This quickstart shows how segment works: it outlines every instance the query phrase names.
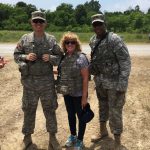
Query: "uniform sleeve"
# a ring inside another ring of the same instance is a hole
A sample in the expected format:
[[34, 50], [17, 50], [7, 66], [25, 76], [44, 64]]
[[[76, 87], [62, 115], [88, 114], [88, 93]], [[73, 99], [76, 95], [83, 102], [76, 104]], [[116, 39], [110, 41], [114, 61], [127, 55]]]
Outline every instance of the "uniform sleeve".
[[95, 46], [96, 36], [94, 35], [90, 38], [89, 45], [91, 49], [92, 51]]
[[55, 66], [57, 66], [58, 65], [63, 54], [60, 47], [56, 41], [56, 40], [53, 36], [53, 39], [49, 42], [52, 42], [53, 43], [52, 54], [50, 54], [50, 63]]
[[77, 64], [80, 69], [87, 68], [88, 68], [89, 64], [89, 62], [87, 58], [84, 54], [81, 54], [79, 58], [77, 60]]
[[131, 63], [130, 56], [128, 50], [126, 46], [123, 42], [120, 37], [116, 36], [113, 43], [114, 43], [114, 52], [116, 56], [119, 66], [119, 82], [117, 88], [118, 91], [126, 91], [128, 83], [128, 80], [131, 69]]
[[14, 58], [15, 62], [19, 64], [21, 62], [26, 60], [26, 57], [25, 52], [23, 46], [25, 35], [18, 41], [18, 42], [16, 47], [14, 51]]

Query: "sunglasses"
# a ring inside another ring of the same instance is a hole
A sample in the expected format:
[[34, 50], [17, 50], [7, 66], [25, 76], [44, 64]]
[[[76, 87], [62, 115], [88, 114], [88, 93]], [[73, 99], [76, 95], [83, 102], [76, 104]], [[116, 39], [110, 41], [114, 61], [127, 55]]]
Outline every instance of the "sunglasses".
[[101, 26], [105, 23], [101, 22], [95, 22], [91, 25], [93, 25], [93, 27]]
[[45, 21], [40, 19], [35, 19], [33, 20], [32, 21], [32, 22], [37, 24], [38, 23], [42, 24], [46, 22]]
[[66, 46], [67, 45], [72, 44], [70, 45], [75, 45], [76, 43], [76, 41], [65, 41]]

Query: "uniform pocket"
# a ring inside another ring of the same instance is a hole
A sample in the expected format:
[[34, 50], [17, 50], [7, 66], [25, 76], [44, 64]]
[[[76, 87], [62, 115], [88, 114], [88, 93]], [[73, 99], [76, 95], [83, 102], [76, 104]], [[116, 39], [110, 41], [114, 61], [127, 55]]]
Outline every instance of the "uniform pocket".
[[56, 90], [58, 91], [56, 92], [64, 95], [68, 95], [69, 93], [69, 87], [64, 85], [57, 85]]
[[119, 73], [119, 67], [117, 63], [106, 62], [103, 66], [103, 71], [105, 75], [112, 76], [120, 74]]

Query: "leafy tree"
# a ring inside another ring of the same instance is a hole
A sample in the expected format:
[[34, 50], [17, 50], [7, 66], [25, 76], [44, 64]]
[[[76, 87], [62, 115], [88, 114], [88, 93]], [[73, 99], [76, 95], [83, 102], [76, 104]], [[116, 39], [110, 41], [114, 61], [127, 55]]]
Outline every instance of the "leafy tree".
[[26, 14], [27, 13], [29, 19], [31, 17], [31, 13], [37, 10], [36, 6], [32, 5], [33, 4], [28, 4], [25, 10]]
[[138, 12], [140, 12], [140, 8], [139, 5], [136, 5], [135, 7], [135, 11]]
[[85, 8], [87, 13], [87, 18], [86, 16], [87, 20], [86, 18], [87, 21], [85, 23], [89, 25], [91, 25], [91, 16], [98, 13], [101, 13], [100, 9], [101, 7], [100, 3], [98, 2], [100, 1], [91, 0], [90, 2], [86, 2], [84, 5]]
[[[17, 3], [15, 8], [18, 9], [16, 8], [20, 8], [27, 14], [28, 18], [28, 20], [31, 16], [31, 14], [32, 12], [37, 10], [36, 6], [32, 5], [33, 4], [29, 4], [27, 5], [26, 3], [22, 2], [19, 2]], [[43, 11], [44, 11], [44, 10], [43, 9]]]
[[21, 1], [17, 3], [16, 2], [16, 7], [20, 7], [24, 8], [27, 7], [27, 4]]
[[76, 23], [74, 17], [74, 10], [72, 5], [70, 4], [62, 3], [61, 5], [56, 8], [55, 17], [54, 21], [55, 25], [60, 26], [66, 26], [71, 25]]
[[13, 10], [13, 9], [10, 5], [6, 4], [4, 4], [0, 3], [0, 20], [2, 21], [8, 19], [11, 14]]
[[9, 18], [13, 11], [13, 9], [10, 5], [6, 4], [4, 4], [0, 3], [0, 29], [3, 29], [5, 25], [4, 22], [5, 20], [9, 19]]
[[86, 10], [88, 11], [86, 12], [90, 11], [88, 12], [93, 12], [100, 13], [100, 10], [101, 6], [99, 2], [100, 1], [91, 0], [90, 2], [86, 2], [84, 5]]
[[71, 4], [63, 3], [55, 9], [57, 10], [55, 11], [64, 11], [68, 12], [73, 13], [73, 6]]
[[135, 19], [134, 22], [134, 29], [138, 29], [143, 27], [143, 15], [138, 14]]
[[147, 13], [150, 14], [150, 8], [149, 8]]
[[[63, 3], [62, 3], [58, 6], [54, 12], [49, 11], [51, 10], [46, 10], [40, 9], [41, 11], [45, 11], [48, 24], [47, 30], [54, 31], [64, 31], [85, 32], [89, 32], [92, 30], [91, 27], [91, 15], [102, 12], [100, 10], [101, 6], [98, 0], [91, 0], [89, 1], [88, 1], [83, 4], [79, 5], [74, 8], [71, 4]], [[104, 12], [108, 29], [117, 32], [128, 32], [133, 33], [131, 32], [142, 33], [146, 33], [150, 31], [150, 7], [147, 12], [147, 13], [142, 12], [140, 9], [139, 5], [138, 5], [134, 7], [135, 8], [129, 7], [127, 10], [123, 12]], [[0, 3], [0, 30], [6, 29], [9, 30], [31, 30], [31, 27], [28, 21], [31, 17], [31, 13], [36, 10], [37, 10], [36, 6], [21, 1], [16, 3], [16, 5], [11, 6], [11, 5]]]
[[125, 11], [124, 12], [125, 15], [129, 15], [134, 12], [134, 9], [131, 7], [130, 7]]
[[87, 12], [84, 6], [85, 5], [78, 5], [75, 9], [75, 16], [76, 22], [80, 25], [81, 25], [85, 24], [87, 16]]

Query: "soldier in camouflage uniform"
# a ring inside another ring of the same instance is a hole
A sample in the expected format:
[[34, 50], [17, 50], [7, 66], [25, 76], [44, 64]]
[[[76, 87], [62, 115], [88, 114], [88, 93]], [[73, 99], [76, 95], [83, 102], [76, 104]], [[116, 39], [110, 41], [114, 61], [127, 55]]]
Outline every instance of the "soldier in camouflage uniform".
[[57, 132], [57, 124], [55, 111], [58, 107], [57, 98], [55, 90], [53, 70], [53, 65], [57, 65], [60, 60], [62, 53], [60, 48], [56, 42], [55, 37], [44, 32], [46, 25], [46, 20], [45, 13], [40, 11], [36, 11], [32, 13], [31, 24], [34, 32], [27, 34], [23, 35], [14, 51], [14, 58], [16, 62], [19, 66], [19, 70], [21, 73], [21, 82], [23, 86], [22, 109], [24, 113], [24, 121], [22, 131], [25, 136], [23, 142], [24, 149], [26, 149], [32, 144], [32, 140], [31, 136], [34, 132], [35, 124], [36, 110], [40, 98], [43, 110], [46, 120], [46, 128], [49, 133], [50, 137], [49, 148], [53, 146], [53, 149], [60, 149], [60, 146], [55, 136]]
[[93, 76], [94, 74], [94, 78], [96, 86], [96, 91], [99, 102], [99, 113], [100, 119], [99, 117], [100, 125], [100, 133], [96, 136], [92, 137], [91, 141], [96, 142], [109, 135], [106, 126], [107, 121], [109, 120], [109, 124], [112, 134], [114, 134], [115, 141], [115, 145], [120, 145], [121, 143], [121, 134], [123, 130], [122, 116], [122, 112], [125, 101], [125, 95], [127, 88], [128, 82], [128, 78], [130, 73], [131, 65], [130, 58], [127, 47], [126, 46], [118, 35], [111, 32], [107, 32], [104, 20], [104, 16], [101, 14], [97, 14], [92, 16], [92, 24], [94, 31], [96, 34], [91, 38], [90, 42], [91, 52], [91, 56], [90, 71]]

